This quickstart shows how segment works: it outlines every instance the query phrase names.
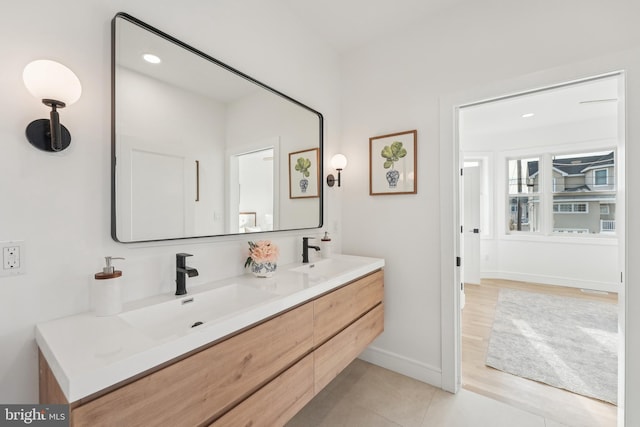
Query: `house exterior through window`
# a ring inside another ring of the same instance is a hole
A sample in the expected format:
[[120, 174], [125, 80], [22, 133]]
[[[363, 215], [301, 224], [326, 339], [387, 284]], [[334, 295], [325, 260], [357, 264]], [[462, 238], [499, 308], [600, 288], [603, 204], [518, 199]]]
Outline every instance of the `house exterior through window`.
[[[566, 155], [554, 155], [508, 160], [509, 206], [508, 231], [541, 231], [564, 234], [586, 234], [615, 233], [616, 169], [614, 151], [593, 153], [578, 153]], [[553, 222], [542, 231], [540, 221], [542, 209], [551, 209]], [[552, 207], [541, 206], [540, 200], [545, 200], [544, 193], [551, 193]], [[540, 170], [541, 164], [551, 170], [546, 172], [548, 184], [544, 184], [541, 175], [546, 175]], [[552, 159], [542, 163], [540, 158]]]
[[539, 163], [539, 157], [536, 158], [512, 159], [508, 161], [508, 198], [509, 214], [507, 218], [509, 231], [521, 231], [538, 232], [540, 224], [539, 207], [539, 188], [538, 183], [531, 175], [533, 170], [532, 165]]
[[595, 185], [598, 186], [604, 186], [608, 185], [608, 169], [600, 169], [594, 171], [595, 179]]

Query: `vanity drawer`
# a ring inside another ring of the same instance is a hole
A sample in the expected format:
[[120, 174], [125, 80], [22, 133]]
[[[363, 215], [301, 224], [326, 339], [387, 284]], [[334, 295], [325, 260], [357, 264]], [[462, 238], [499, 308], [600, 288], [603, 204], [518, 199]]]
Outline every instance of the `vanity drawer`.
[[383, 304], [380, 304], [314, 351], [314, 393], [317, 394], [356, 358], [384, 329], [384, 315]]
[[312, 349], [313, 341], [313, 303], [308, 303], [256, 326], [178, 362], [74, 409], [71, 417], [73, 426], [112, 426], [116, 425], [137, 426], [190, 426], [199, 425], [213, 419], [228, 410], [261, 387]]
[[214, 422], [211, 426], [220, 427], [256, 427], [263, 426], [267, 427], [282, 426], [288, 421], [314, 397], [313, 370], [313, 355], [310, 354], [275, 379]]
[[314, 345], [318, 346], [333, 336], [383, 300], [384, 288], [384, 274], [382, 269], [335, 291], [321, 297], [314, 301]]

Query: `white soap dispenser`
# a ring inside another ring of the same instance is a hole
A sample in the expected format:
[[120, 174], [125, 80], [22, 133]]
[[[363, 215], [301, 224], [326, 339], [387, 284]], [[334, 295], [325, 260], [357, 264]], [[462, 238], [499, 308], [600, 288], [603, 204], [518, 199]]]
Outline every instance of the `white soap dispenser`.
[[108, 316], [120, 313], [122, 310], [122, 271], [116, 270], [111, 264], [113, 259], [119, 259], [124, 260], [124, 258], [107, 256], [105, 259], [106, 264], [102, 272], [95, 273], [92, 294], [92, 304], [96, 316]]
[[330, 258], [332, 254], [332, 246], [331, 239], [328, 234], [328, 232], [325, 232], [324, 236], [322, 237], [320, 247], [321, 245], [321, 256], [324, 258]]

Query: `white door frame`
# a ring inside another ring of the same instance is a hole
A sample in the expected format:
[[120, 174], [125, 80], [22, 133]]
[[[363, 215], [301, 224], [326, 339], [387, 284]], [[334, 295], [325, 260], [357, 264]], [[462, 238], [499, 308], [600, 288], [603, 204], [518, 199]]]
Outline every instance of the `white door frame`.
[[225, 213], [225, 232], [232, 233], [238, 233], [239, 195], [239, 184], [238, 157], [245, 154], [269, 149], [273, 149], [273, 187], [274, 191], [273, 198], [273, 229], [278, 231], [280, 216], [280, 198], [278, 189], [280, 185], [280, 164], [279, 160], [280, 156], [280, 137], [276, 136], [255, 142], [250, 144], [235, 146], [225, 151], [225, 165], [226, 175], [229, 181], [225, 188], [225, 205], [228, 209]]
[[[460, 108], [468, 105], [525, 93], [535, 90], [548, 88], [589, 79], [599, 76], [620, 74], [624, 90], [625, 73], [619, 61], [600, 59], [544, 71], [514, 79], [507, 80], [484, 87], [440, 97], [440, 169], [441, 269], [441, 325], [442, 375], [441, 385], [444, 390], [454, 393], [458, 392], [461, 386], [461, 329], [459, 284], [460, 280], [460, 269], [456, 267], [456, 257], [461, 256], [459, 236], [460, 224], [459, 205], [460, 153], [458, 116]], [[625, 383], [624, 344], [626, 337], [624, 310], [622, 310], [622, 343], [619, 355], [618, 381], [619, 385], [618, 425], [624, 424], [625, 393]], [[627, 290], [626, 280], [627, 275], [625, 230], [621, 228], [619, 238], [621, 273], [625, 279], [619, 301], [620, 307], [625, 307]], [[619, 175], [626, 176], [626, 162], [624, 142], [625, 136], [625, 126], [623, 125], [618, 150]], [[626, 208], [624, 199], [625, 189], [618, 189], [618, 195], [621, 200], [619, 211], [621, 223], [625, 223], [625, 214]], [[625, 91], [621, 90], [621, 104], [624, 108]]]

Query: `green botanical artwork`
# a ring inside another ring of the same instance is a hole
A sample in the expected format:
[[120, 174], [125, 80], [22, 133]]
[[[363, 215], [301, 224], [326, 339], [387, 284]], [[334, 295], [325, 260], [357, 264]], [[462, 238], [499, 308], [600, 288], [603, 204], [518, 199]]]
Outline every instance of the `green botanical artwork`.
[[393, 168], [395, 162], [399, 161], [399, 160], [407, 155], [407, 150], [403, 147], [403, 143], [399, 141], [395, 141], [389, 146], [384, 147], [381, 152], [381, 156], [387, 160], [384, 163], [384, 168], [386, 169]]
[[415, 194], [417, 165], [416, 156], [417, 140], [417, 130], [408, 131], [369, 138], [369, 160], [370, 164], [369, 173], [369, 187], [370, 195], [387, 194]]
[[310, 175], [309, 169], [311, 166], [311, 161], [307, 158], [299, 157], [296, 162], [295, 169], [296, 171], [301, 173], [304, 177], [309, 177]]

